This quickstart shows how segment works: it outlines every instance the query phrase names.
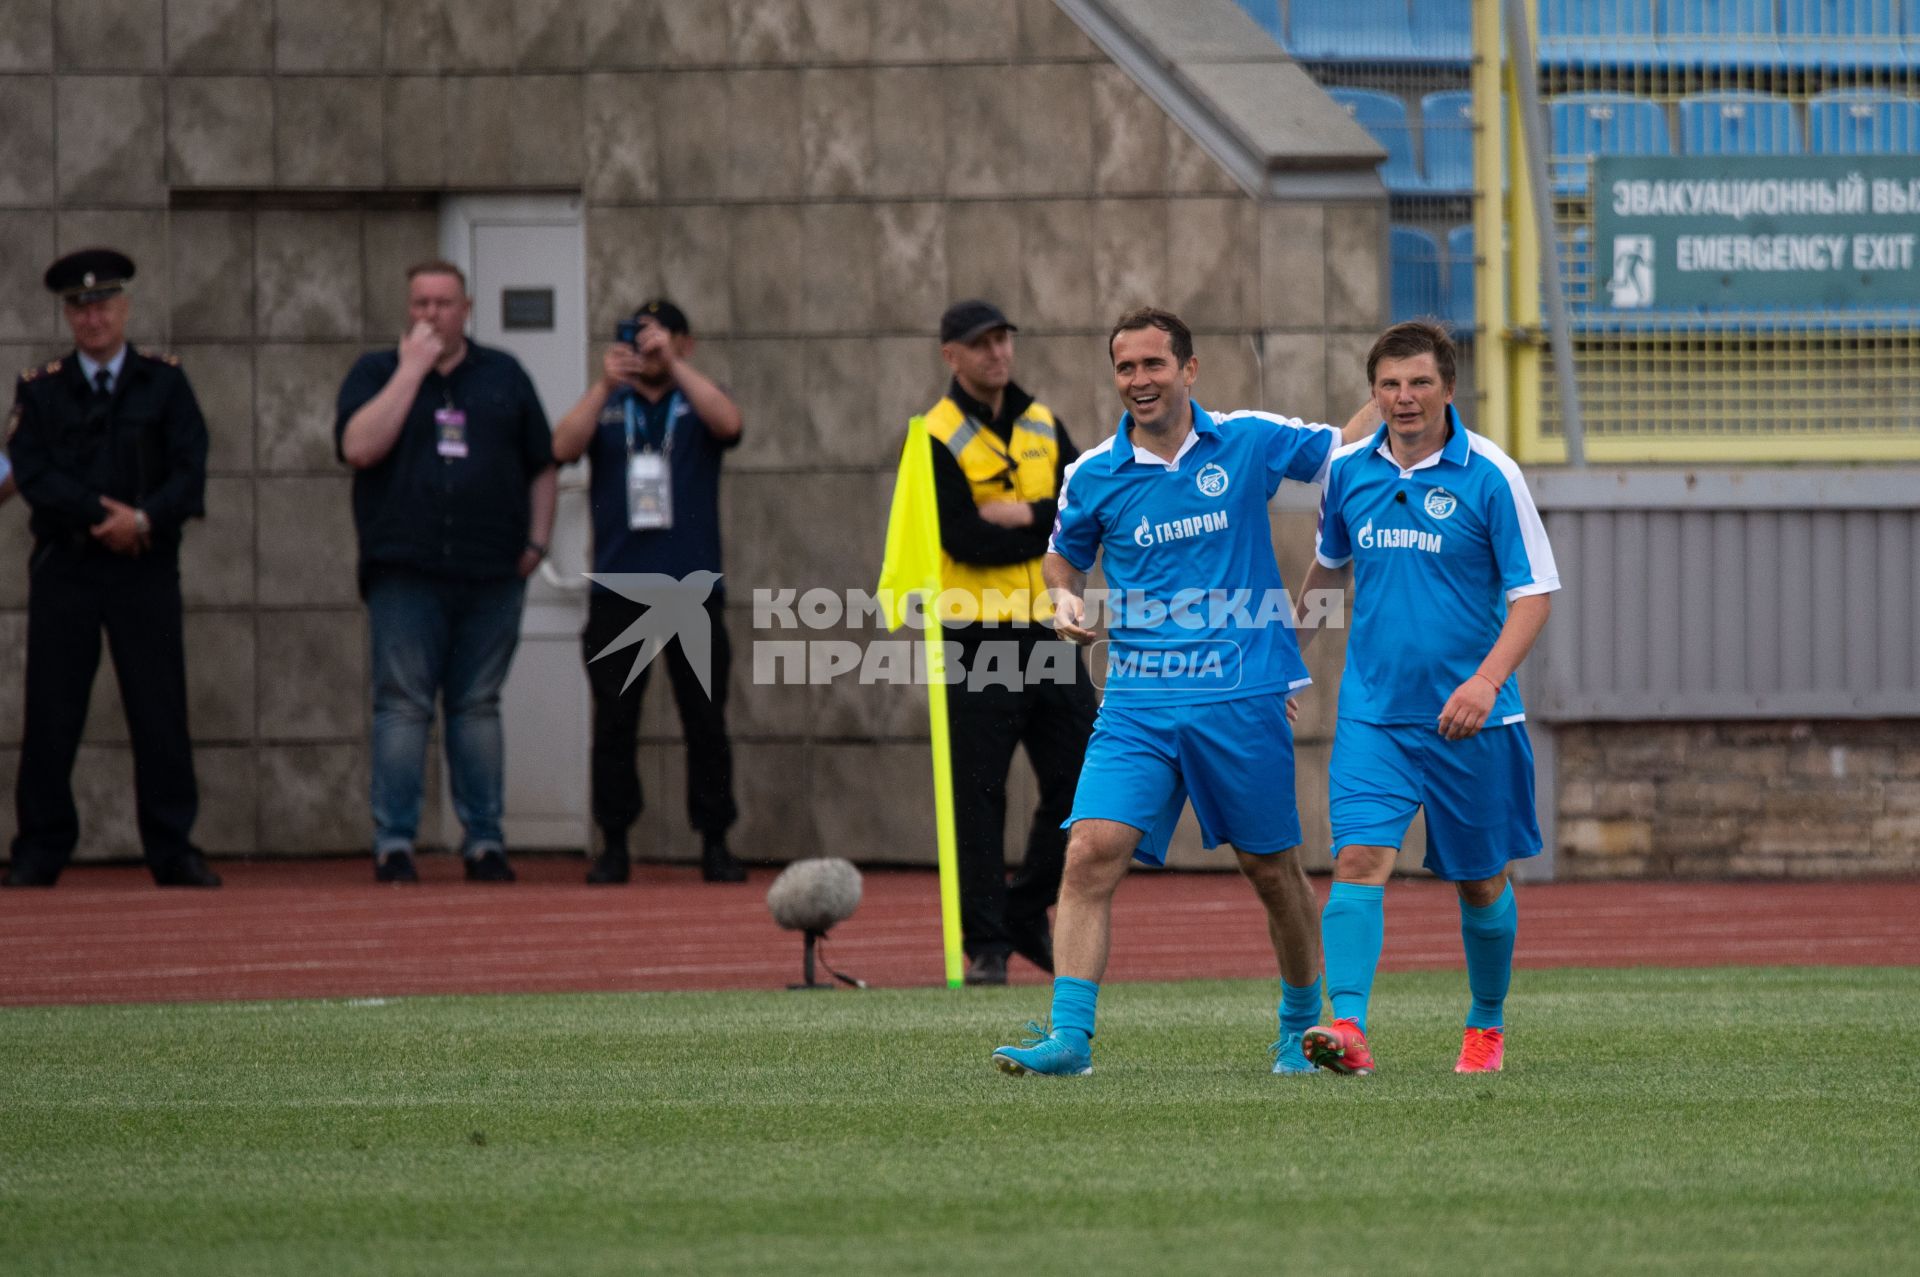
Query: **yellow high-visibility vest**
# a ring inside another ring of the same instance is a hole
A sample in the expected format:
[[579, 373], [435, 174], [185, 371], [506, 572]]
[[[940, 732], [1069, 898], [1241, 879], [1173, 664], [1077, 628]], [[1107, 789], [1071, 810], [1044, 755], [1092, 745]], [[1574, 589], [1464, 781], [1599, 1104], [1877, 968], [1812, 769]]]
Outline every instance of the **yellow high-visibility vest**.
[[[1036, 400], [1012, 424], [1009, 438], [1003, 438], [985, 424], [966, 416], [950, 397], [944, 397], [924, 417], [929, 436], [952, 453], [969, 483], [976, 505], [1007, 501], [1035, 502], [1057, 499], [1060, 446], [1053, 413]], [[959, 562], [942, 550], [942, 583], [944, 591], [963, 591], [972, 597], [971, 614], [961, 614], [955, 594], [947, 595], [957, 606], [942, 613], [943, 622], [1037, 622], [1050, 618], [1040, 557], [1014, 564], [982, 565]]]

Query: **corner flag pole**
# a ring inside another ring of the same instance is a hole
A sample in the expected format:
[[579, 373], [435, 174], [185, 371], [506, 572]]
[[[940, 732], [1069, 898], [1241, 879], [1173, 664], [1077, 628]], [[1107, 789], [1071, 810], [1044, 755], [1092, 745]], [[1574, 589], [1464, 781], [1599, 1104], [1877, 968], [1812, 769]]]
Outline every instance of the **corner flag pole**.
[[941, 589], [939, 524], [930, 445], [923, 417], [911, 419], [894, 489], [878, 591], [890, 631], [905, 625], [911, 595], [921, 594], [924, 623], [922, 641], [927, 683], [935, 805], [936, 836], [946, 977], [949, 988], [962, 987], [964, 970], [958, 891], [957, 851], [954, 820], [944, 641], [936, 605]]

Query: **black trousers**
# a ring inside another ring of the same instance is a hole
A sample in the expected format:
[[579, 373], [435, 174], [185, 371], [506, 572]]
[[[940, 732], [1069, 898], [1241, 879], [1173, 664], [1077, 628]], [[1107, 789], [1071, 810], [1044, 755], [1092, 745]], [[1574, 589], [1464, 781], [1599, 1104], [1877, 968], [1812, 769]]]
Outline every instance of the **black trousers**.
[[198, 795], [189, 741], [182, 608], [176, 554], [166, 550], [128, 559], [97, 548], [37, 544], [30, 561], [24, 731], [16, 791], [18, 830], [11, 849], [15, 863], [65, 868], [78, 842], [80, 829], [70, 778], [83, 732], [105, 630], [132, 742], [138, 827], [146, 860], [154, 869], [170, 865], [192, 848], [188, 838], [197, 815]]
[[[1060, 825], [1068, 817], [1098, 704], [1090, 676], [1075, 647], [1042, 627], [970, 627], [948, 636], [961, 645], [960, 663], [969, 677], [947, 687], [963, 941], [967, 954], [1010, 953], [1014, 934], [1046, 933], [1046, 912], [1057, 900], [1068, 833]], [[1004, 852], [1007, 779], [1016, 746], [1025, 745], [1040, 791], [1022, 867], [1008, 883]], [[1071, 681], [1041, 681], [1028, 686], [1022, 674], [1036, 666], [1035, 653], [1051, 658], [1051, 668], [1071, 670]], [[1016, 686], [999, 680], [1004, 673]]]
[[687, 749], [687, 807], [691, 825], [705, 837], [720, 837], [736, 822], [738, 812], [734, 796], [732, 752], [725, 714], [731, 655], [721, 599], [709, 596], [705, 605], [711, 628], [710, 696], [703, 690], [678, 638], [673, 641], [623, 690], [638, 649], [627, 647], [596, 661], [592, 659], [646, 613], [646, 607], [609, 592], [597, 590], [590, 595], [588, 620], [581, 639], [592, 697], [591, 806], [594, 820], [609, 836], [623, 838], [645, 806], [635, 758], [643, 698], [653, 668], [664, 662], [682, 723]]

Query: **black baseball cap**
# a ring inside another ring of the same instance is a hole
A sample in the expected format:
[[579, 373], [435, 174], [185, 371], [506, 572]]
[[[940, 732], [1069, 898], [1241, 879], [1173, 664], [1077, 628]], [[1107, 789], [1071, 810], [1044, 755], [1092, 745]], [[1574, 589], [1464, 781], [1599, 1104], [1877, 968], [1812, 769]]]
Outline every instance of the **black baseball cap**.
[[44, 276], [45, 286], [69, 304], [82, 305], [106, 299], [120, 293], [135, 274], [135, 264], [125, 255], [112, 249], [97, 247], [80, 250], [61, 257], [48, 268]]
[[943, 314], [940, 326], [940, 341], [943, 345], [950, 342], [970, 343], [989, 331], [1001, 328], [1018, 332], [1017, 326], [1010, 322], [998, 307], [985, 300], [971, 299], [953, 303]]
[[690, 323], [683, 311], [671, 301], [664, 298], [655, 298], [644, 303], [635, 310], [631, 317], [634, 322], [652, 321], [657, 323], [669, 333], [675, 335], [690, 335]]

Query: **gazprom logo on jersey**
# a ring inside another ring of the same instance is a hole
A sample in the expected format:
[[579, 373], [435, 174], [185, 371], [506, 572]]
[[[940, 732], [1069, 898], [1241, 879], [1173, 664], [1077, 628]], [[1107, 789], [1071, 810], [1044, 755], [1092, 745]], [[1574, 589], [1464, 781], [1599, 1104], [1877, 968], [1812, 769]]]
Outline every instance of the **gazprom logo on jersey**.
[[1219, 691], [1235, 689], [1242, 680], [1242, 661], [1238, 644], [1228, 640], [1198, 640], [1174, 646], [1154, 647], [1132, 643], [1118, 649], [1107, 640], [1100, 640], [1091, 648], [1093, 681], [1098, 688], [1125, 685], [1139, 690], [1174, 691]]
[[[1222, 510], [1155, 523], [1144, 514], [1134, 532], [1134, 539], [1137, 545], [1147, 548], [1179, 541], [1200, 535], [1226, 530], [1229, 525], [1228, 513]], [[1223, 471], [1221, 481], [1224, 490], [1225, 479]]]
[[1434, 554], [1441, 553], [1443, 535], [1410, 528], [1384, 527], [1376, 530], [1370, 518], [1358, 531], [1355, 540], [1361, 550], [1386, 549], [1413, 549]]

